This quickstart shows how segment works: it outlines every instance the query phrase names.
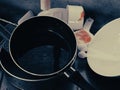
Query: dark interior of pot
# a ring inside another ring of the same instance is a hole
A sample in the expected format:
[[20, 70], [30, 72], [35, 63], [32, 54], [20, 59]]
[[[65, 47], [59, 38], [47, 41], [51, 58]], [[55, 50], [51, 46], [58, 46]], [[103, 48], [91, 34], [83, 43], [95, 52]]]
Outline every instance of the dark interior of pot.
[[[27, 21], [22, 24], [14, 31], [10, 40], [10, 46], [11, 54], [15, 61], [24, 69], [30, 72], [37, 74], [50, 74], [58, 71], [64, 68], [72, 59], [73, 58], [76, 51], [76, 41], [74, 35], [72, 31], [66, 24], [59, 20], [54, 18], [48, 17], [35, 17], [37, 18], [33, 18]], [[38, 69], [39, 67], [39, 71]]]

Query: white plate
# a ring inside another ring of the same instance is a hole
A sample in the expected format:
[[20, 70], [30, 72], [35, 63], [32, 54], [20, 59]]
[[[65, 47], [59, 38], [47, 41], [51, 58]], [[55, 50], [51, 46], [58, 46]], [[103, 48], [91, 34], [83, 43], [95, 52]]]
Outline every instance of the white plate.
[[37, 16], [49, 16], [57, 18], [63, 21], [67, 24], [68, 20], [68, 13], [66, 9], [62, 8], [54, 8], [40, 12]]
[[97, 32], [95, 36], [91, 42], [88, 47], [88, 51], [87, 55], [88, 63], [91, 69], [95, 72], [101, 75], [106, 76], [119, 76], [120, 74], [120, 18], [116, 19], [110, 22], [104, 26]]

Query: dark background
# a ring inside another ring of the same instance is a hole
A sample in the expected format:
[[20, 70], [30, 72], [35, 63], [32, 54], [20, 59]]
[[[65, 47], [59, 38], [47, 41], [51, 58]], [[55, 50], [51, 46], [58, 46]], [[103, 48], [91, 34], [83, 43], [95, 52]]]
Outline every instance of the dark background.
[[[74, 5], [80, 5], [84, 7], [85, 13], [85, 18], [90, 17], [94, 19], [95, 20], [91, 29], [91, 32], [94, 34], [104, 25], [110, 21], [116, 18], [120, 17], [120, 1], [118, 0], [51, 0], [51, 8], [67, 8], [65, 7], [69, 4]], [[15, 23], [29, 10], [33, 11], [34, 15], [36, 15], [41, 11], [40, 6], [40, 0], [0, 0], [0, 18], [2, 18], [11, 21]], [[103, 88], [101, 90], [118, 90], [119, 87], [117, 87], [115, 86], [120, 83], [120, 79], [119, 82], [117, 77], [117, 79], [109, 78], [105, 78], [103, 77], [90, 74], [89, 77], [86, 77], [83, 72], [89, 70], [86, 60], [78, 59], [77, 59], [75, 63], [77, 67], [76, 67], [83, 75], [86, 79], [86, 80], [90, 80], [90, 78], [93, 82], [95, 86], [96, 83], [96, 87], [99, 86]], [[104, 88], [106, 87], [107, 89]], [[116, 87], [116, 89], [114, 88]]]
[[[68, 4], [77, 5], [82, 5], [84, 7], [86, 15], [86, 17], [88, 16], [92, 17], [95, 21], [93, 26], [92, 27], [91, 32], [94, 34], [105, 24], [113, 19], [120, 17], [120, 1], [118, 0], [51, 0], [51, 7], [54, 8], [58, 7], [61, 8], [66, 8], [67, 3]], [[40, 0], [0, 0], [0, 17], [3, 18], [4, 18], [13, 22], [17, 22], [21, 16], [22, 17], [28, 10], [32, 10], [34, 14], [35, 15], [39, 13], [41, 11], [40, 6]]]

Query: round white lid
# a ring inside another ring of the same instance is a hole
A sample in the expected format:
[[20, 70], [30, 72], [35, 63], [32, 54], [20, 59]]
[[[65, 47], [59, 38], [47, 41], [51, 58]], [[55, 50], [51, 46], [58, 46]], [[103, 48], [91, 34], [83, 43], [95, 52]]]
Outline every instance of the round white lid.
[[88, 63], [91, 69], [95, 72], [101, 75], [106, 76], [119, 76], [120, 74], [120, 69], [119, 71], [120, 67], [120, 18], [119, 18], [117, 19], [116, 19], [110, 22], [101, 28], [95, 35], [93, 39], [89, 45], [88, 46], [88, 51], [87, 55]]

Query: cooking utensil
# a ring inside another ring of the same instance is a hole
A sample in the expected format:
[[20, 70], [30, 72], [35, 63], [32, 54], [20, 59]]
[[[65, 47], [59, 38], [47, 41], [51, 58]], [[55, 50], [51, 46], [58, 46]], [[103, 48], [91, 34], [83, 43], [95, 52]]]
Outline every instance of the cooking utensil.
[[[80, 73], [75, 70], [72, 66], [75, 60], [77, 51], [76, 42], [75, 37], [73, 32], [70, 27], [60, 20], [52, 17], [45, 16], [41, 16], [39, 17], [34, 17], [27, 20], [18, 26], [12, 33], [9, 40], [9, 53], [5, 52], [5, 51], [2, 47], [1, 52], [1, 65], [2, 67], [9, 75], [21, 80], [28, 81], [38, 81], [40, 80], [52, 78], [58, 75], [63, 74], [64, 74], [77, 85], [83, 88], [84, 89], [88, 89], [93, 90], [93, 87], [85, 81], [83, 77], [80, 74]], [[29, 55], [31, 56], [33, 57], [25, 57]], [[33, 52], [32, 56], [30, 52]], [[34, 57], [34, 60], [31, 58]], [[35, 49], [35, 53], [34, 51]]]

